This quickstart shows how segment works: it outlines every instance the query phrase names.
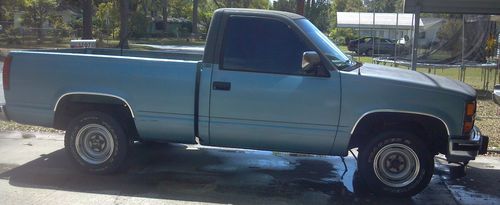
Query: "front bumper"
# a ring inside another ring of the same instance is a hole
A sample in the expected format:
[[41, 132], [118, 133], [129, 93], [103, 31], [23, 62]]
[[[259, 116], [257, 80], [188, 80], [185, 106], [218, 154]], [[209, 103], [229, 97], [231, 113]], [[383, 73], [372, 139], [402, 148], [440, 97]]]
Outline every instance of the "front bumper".
[[5, 105], [0, 105], [0, 120], [5, 121], [9, 121], [5, 108]]
[[471, 132], [470, 138], [465, 140], [463, 139], [457, 140], [459, 139], [451, 139], [449, 143], [449, 152], [446, 157], [449, 162], [467, 162], [471, 160], [474, 160], [476, 156], [482, 154], [486, 154], [488, 146], [489, 141], [489, 137], [481, 135], [479, 128], [475, 127]]

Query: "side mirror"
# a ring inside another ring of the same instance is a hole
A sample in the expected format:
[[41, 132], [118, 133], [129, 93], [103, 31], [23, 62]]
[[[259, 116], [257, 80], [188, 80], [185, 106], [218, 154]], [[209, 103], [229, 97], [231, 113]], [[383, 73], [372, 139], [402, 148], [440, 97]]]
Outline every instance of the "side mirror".
[[350, 61], [354, 62], [354, 59], [352, 55], [346, 54], [346, 55]]
[[320, 63], [320, 58], [317, 52], [313, 51], [307, 51], [303, 53], [302, 62], [302, 70], [307, 72], [311, 70], [314, 66]]

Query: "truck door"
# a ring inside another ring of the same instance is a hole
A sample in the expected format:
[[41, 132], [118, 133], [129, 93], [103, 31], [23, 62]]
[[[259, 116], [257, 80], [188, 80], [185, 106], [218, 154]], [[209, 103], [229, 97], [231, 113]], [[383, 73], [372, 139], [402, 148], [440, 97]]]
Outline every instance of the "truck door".
[[220, 64], [214, 67], [212, 75], [210, 106], [210, 145], [257, 149], [324, 154], [328, 153], [333, 144], [337, 128], [340, 108], [340, 80], [337, 72], [330, 72], [322, 65], [313, 73], [303, 73], [301, 66], [303, 52], [313, 50], [306, 41], [303, 35], [287, 23], [274, 19], [253, 17], [231, 16], [227, 21], [222, 44]]

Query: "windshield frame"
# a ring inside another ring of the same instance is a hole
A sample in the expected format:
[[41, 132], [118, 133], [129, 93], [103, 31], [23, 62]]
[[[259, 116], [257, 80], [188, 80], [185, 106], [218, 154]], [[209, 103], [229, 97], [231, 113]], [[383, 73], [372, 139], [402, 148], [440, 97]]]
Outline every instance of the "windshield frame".
[[[293, 20], [297, 26], [306, 37], [310, 41], [323, 57], [334, 69], [339, 70], [349, 70], [354, 67], [359, 67], [360, 63], [355, 61], [351, 59], [343, 52], [325, 35], [315, 26], [311, 22], [305, 18]], [[345, 66], [336, 64], [331, 57], [341, 60], [345, 60], [346, 64]]]

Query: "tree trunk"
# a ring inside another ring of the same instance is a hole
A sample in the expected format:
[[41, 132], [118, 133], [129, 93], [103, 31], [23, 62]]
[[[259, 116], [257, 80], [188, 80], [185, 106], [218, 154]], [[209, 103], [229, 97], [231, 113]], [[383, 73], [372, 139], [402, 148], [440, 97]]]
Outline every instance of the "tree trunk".
[[192, 29], [193, 37], [196, 38], [197, 38], [198, 34], [198, 3], [199, 3], [198, 0], [193, 0], [193, 8], [192, 25]]
[[120, 27], [119, 40], [120, 38], [119, 46], [120, 48], [127, 49], [129, 48], [128, 41], [128, 20], [129, 4], [129, 0], [121, 0], [119, 1], [120, 19]]
[[167, 36], [168, 18], [168, 0], [162, 0], [162, 8], [163, 24], [163, 31], [165, 36]]
[[36, 28], [37, 38], [37, 42], [41, 42], [43, 39], [43, 31], [42, 33], [43, 22], [38, 21], [36, 24], [37, 29], [36, 27], [35, 30]]
[[81, 0], [83, 12], [83, 32], [82, 39], [92, 39], [92, 0]]
[[311, 6], [311, 0], [307, 0], [305, 6], [305, 10], [304, 15], [308, 16], [309, 14], [310, 16]]
[[296, 13], [300, 15], [304, 15], [304, 7], [305, 1], [303, 0], [297, 0], [296, 3]]

